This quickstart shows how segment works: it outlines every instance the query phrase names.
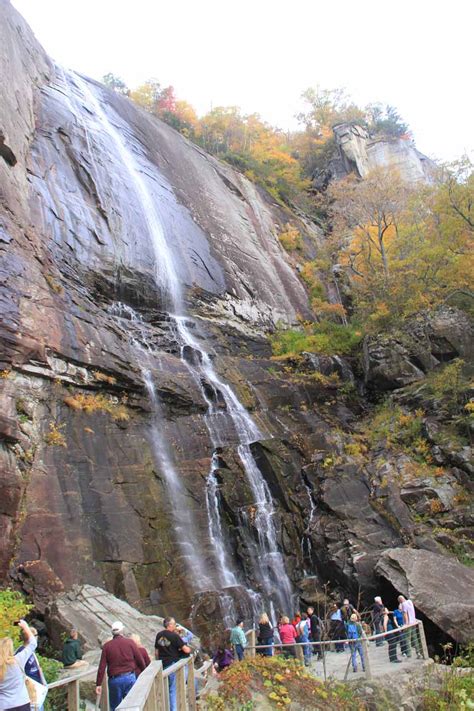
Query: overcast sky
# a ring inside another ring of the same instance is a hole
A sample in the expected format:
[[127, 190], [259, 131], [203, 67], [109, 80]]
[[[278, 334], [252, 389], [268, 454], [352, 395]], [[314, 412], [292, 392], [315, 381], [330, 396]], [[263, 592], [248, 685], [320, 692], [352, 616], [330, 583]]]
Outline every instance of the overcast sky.
[[419, 149], [436, 159], [453, 160], [473, 148], [472, 36], [474, 3], [463, 0], [436, 3], [432, 0], [399, 0], [390, 2], [377, 0], [234, 0], [11, 0], [16, 8], [22, 13], [49, 54], [60, 64], [100, 80], [107, 71], [120, 75], [131, 88], [153, 76], [164, 85], [174, 84], [177, 96], [192, 103], [200, 114], [218, 105], [236, 105], [246, 112], [258, 112], [265, 120], [284, 129], [295, 126], [294, 114], [301, 108], [300, 95], [306, 87], [319, 85], [325, 88], [345, 87], [359, 104], [378, 101], [395, 105], [412, 129]]

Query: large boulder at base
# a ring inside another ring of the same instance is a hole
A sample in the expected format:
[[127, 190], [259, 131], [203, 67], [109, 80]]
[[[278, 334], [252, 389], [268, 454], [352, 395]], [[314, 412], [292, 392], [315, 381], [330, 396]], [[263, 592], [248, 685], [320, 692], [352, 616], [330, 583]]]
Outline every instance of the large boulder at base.
[[411, 598], [417, 609], [457, 642], [464, 643], [472, 642], [474, 638], [474, 570], [461, 564], [456, 560], [430, 551], [406, 548], [395, 548], [384, 551], [375, 568], [376, 573], [390, 582], [395, 589]]
[[86, 650], [96, 649], [105, 641], [111, 638], [111, 625], [117, 619], [124, 624], [124, 634], [128, 635], [135, 633], [139, 635], [144, 646], [149, 650], [153, 649], [157, 632], [163, 628], [163, 618], [155, 615], [147, 615], [140, 612], [129, 604], [100, 588], [89, 585], [75, 586], [70, 590], [56, 597], [47, 610], [46, 618], [53, 642], [60, 643], [60, 633], [76, 627]]

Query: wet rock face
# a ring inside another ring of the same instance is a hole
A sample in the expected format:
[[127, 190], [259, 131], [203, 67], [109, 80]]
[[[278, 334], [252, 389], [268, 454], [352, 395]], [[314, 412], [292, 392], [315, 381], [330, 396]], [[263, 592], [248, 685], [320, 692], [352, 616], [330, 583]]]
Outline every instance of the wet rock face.
[[[448, 454], [436, 440], [436, 423], [426, 417], [424, 425], [442, 464], [449, 460], [452, 472], [434, 484], [414, 475], [399, 481], [400, 462], [382, 450], [362, 461], [346, 447], [366, 404], [357, 396], [356, 369], [340, 358], [306, 354], [299, 363], [272, 361], [266, 329], [280, 319], [290, 322], [308, 310], [307, 295], [276, 239], [276, 226], [288, 223], [288, 215], [246, 179], [105, 88], [53, 68], [23, 22], [5, 0], [0, 0], [0, 56], [10, 58], [8, 81], [3, 78], [0, 129], [17, 162], [0, 160], [0, 575], [30, 593], [41, 611], [48, 607], [48, 598], [85, 583], [102, 587], [146, 611], [174, 615], [209, 633], [215, 617], [225, 615], [227, 602], [248, 618], [256, 597], [263, 592], [261, 568], [270, 569], [273, 560], [259, 561], [254, 554], [260, 534], [254, 497], [238, 451], [239, 439], [222, 391], [202, 375], [203, 350], [209, 353], [214, 370], [251, 415], [261, 434], [249, 448], [271, 494], [275, 538], [292, 585], [304, 603], [317, 600], [326, 583], [339, 592], [377, 594], [374, 568], [384, 549], [410, 545], [440, 552], [450, 534], [435, 540], [415, 521], [440, 501], [448, 531], [471, 531], [469, 513], [456, 510], [455, 499], [469, 474], [467, 446]], [[392, 390], [455, 355], [468, 356], [467, 325], [444, 310], [417, 339], [431, 342], [427, 352], [415, 361], [409, 347], [366, 344], [366, 387]], [[188, 314], [186, 327], [197, 343], [181, 350], [169, 299], [160, 279], [162, 265], [152, 246], [148, 221], [132, 189], [117, 146], [101, 124], [100, 110], [127, 142], [154, 203], [159, 204], [166, 238], [171, 245]], [[228, 559], [236, 575], [222, 599], [214, 589], [196, 591], [194, 581], [200, 571], [190, 570], [179, 539], [184, 510], [192, 513], [193, 541], [212, 580], [219, 579], [219, 557], [209, 518], [209, 471], [217, 447], [216, 496]], [[152, 431], [167, 442], [183, 491], [182, 511], [172, 505], [166, 473], [157, 463]], [[145, 373], [153, 384], [162, 409], [159, 419], [145, 386]], [[210, 402], [219, 437], [211, 436], [208, 414]]]

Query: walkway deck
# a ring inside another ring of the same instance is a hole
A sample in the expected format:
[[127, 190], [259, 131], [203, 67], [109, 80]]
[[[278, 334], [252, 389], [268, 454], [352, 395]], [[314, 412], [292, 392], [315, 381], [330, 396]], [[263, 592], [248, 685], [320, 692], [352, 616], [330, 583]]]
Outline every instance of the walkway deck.
[[[369, 653], [371, 669], [373, 678], [388, 674], [396, 674], [422, 667], [427, 661], [423, 659], [417, 659], [414, 650], [411, 658], [399, 657], [403, 661], [399, 664], [390, 662], [388, 656], [388, 644], [386, 643], [382, 646], [376, 647], [375, 643], [369, 643]], [[332, 678], [343, 681], [347, 672], [347, 681], [365, 677], [360, 664], [360, 660], [358, 657], [358, 672], [354, 673], [351, 665], [349, 648], [347, 646], [344, 652], [338, 653], [334, 651], [326, 652], [325, 658], [326, 674], [327, 679]], [[322, 661], [317, 661], [314, 655], [309, 669], [317, 678], [324, 679], [324, 670]]]

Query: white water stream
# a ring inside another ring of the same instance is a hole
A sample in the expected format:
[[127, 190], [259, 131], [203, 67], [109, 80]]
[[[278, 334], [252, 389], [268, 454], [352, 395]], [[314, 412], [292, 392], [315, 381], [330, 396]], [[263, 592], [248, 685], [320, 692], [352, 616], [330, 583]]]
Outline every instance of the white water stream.
[[[144, 170], [124, 135], [110, 118], [95, 89], [79, 76], [73, 75], [68, 85], [77, 106], [82, 99], [87, 107], [86, 130], [104, 137], [122, 172], [126, 172], [130, 191], [134, 193], [146, 225], [155, 256], [156, 282], [166, 299], [171, 318], [175, 325], [177, 342], [181, 347], [182, 360], [200, 386], [208, 408], [205, 420], [214, 448], [222, 446], [222, 417], [230, 420], [237, 435], [239, 456], [253, 495], [255, 512], [249, 524], [247, 540], [254, 546], [254, 577], [259, 581], [266, 598], [276, 602], [282, 611], [290, 612], [292, 587], [285, 569], [284, 558], [279, 550], [274, 520], [275, 512], [270, 490], [257, 465], [250, 446], [254, 442], [264, 437], [229, 385], [219, 378], [209, 355], [195, 338], [188, 325], [190, 320], [185, 313], [182, 289], [173, 253], [167, 241], [157, 203], [147, 182]], [[196, 590], [219, 589], [239, 584], [239, 574], [235, 568], [222, 525], [219, 503], [218, 460], [214, 455], [207, 482], [207, 506], [209, 535], [213, 545], [218, 580], [211, 580], [199, 548], [199, 537], [190, 510], [182, 515], [186, 499], [182, 484], [168, 446], [162, 435], [163, 417], [155, 386], [149, 372], [145, 369], [143, 373], [145, 385], [155, 413], [155, 423], [151, 429], [151, 440], [157, 464], [166, 481], [172, 506], [181, 513], [175, 518], [176, 533], [183, 556], [187, 560]], [[224, 400], [225, 408], [216, 408], [207, 392], [213, 392]], [[187, 358], [187, 352], [193, 353], [195, 357]], [[78, 96], [71, 83], [80, 91]]]

